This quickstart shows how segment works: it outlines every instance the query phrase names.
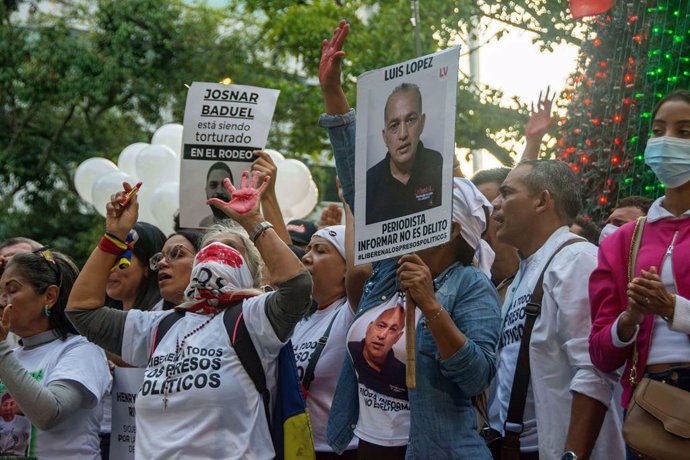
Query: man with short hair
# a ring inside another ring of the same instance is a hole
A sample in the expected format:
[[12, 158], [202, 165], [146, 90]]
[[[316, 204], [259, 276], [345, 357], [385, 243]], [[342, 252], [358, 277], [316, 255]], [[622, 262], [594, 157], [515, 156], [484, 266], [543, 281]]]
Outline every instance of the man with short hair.
[[[612, 403], [612, 394], [617, 376], [602, 373], [592, 365], [588, 351], [588, 337], [591, 326], [588, 292], [588, 279], [597, 262], [595, 246], [583, 240], [567, 245], [576, 236], [567, 229], [581, 210], [580, 181], [566, 164], [555, 160], [532, 160], [523, 162], [510, 172], [500, 188], [500, 196], [493, 201], [498, 240], [517, 248], [521, 257], [520, 266], [503, 305], [503, 319], [495, 400], [491, 408], [491, 427], [505, 435], [508, 431], [519, 435], [521, 458], [575, 459], [579, 458], [616, 459], [625, 458], [620, 421]], [[544, 270], [542, 307], [529, 340], [530, 378], [521, 426], [506, 422], [520, 347], [523, 337], [527, 307], [542, 272]]]
[[[222, 162], [215, 162], [209, 169], [207, 174], [205, 191], [207, 200], [213, 198], [218, 198], [228, 202], [231, 198], [224, 186], [223, 182], [225, 178], [229, 178], [232, 183], [234, 181], [232, 172], [226, 163]], [[206, 228], [228, 217], [221, 211], [217, 207], [209, 206], [212, 212], [212, 214], [203, 218], [199, 224], [199, 227]]]
[[[491, 280], [497, 288], [501, 302], [505, 297], [508, 285], [512, 279], [512, 275], [518, 270], [519, 258], [514, 247], [499, 242], [496, 237], [496, 222], [489, 218], [487, 231], [482, 237], [491, 247], [495, 254], [495, 258], [491, 267]], [[501, 185], [506, 178], [511, 169], [506, 167], [501, 167], [478, 171], [472, 178], [471, 181], [490, 203], [499, 196], [499, 189]]]
[[605, 238], [613, 233], [620, 227], [628, 222], [639, 219], [639, 217], [646, 216], [649, 209], [654, 200], [640, 196], [629, 196], [619, 200], [609, 216], [605, 222], [605, 224], [600, 233], [599, 239], [599, 243]]
[[348, 349], [358, 371], [358, 380], [369, 389], [388, 396], [406, 400], [408, 397], [406, 383], [406, 368], [403, 362], [397, 359], [394, 353], [393, 347], [400, 339], [404, 333], [405, 321], [405, 312], [401, 305], [395, 305], [394, 307], [383, 310], [367, 327], [363, 340], [348, 342]]
[[384, 128], [382, 132], [384, 142], [388, 150], [385, 158], [367, 171], [366, 188], [366, 224], [370, 224], [401, 217], [436, 207], [441, 205], [442, 193], [442, 175], [443, 159], [440, 153], [425, 147], [420, 139], [425, 123], [425, 115], [422, 109], [422, 98], [418, 85], [404, 83], [394, 89], [388, 98], [384, 111]]

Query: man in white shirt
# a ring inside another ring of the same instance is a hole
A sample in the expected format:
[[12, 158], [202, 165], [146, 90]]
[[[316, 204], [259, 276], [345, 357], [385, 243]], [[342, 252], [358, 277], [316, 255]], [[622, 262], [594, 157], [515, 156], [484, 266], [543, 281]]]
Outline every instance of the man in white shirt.
[[597, 264], [596, 247], [584, 240], [565, 247], [558, 252], [544, 272], [541, 312], [535, 323], [529, 344], [530, 374], [522, 427], [505, 425], [526, 315], [525, 310], [545, 265], [562, 244], [578, 236], [567, 229], [582, 208], [579, 180], [564, 162], [551, 160], [521, 162], [507, 177], [500, 188], [500, 194], [493, 202], [498, 241], [517, 247], [521, 258], [519, 269], [509, 289], [502, 309], [503, 319], [495, 399], [490, 412], [491, 426], [504, 434], [504, 428], [520, 433], [521, 458], [573, 459], [582, 458], [623, 459], [624, 450], [618, 414], [611, 407], [616, 376], [602, 373], [592, 366], [588, 351], [588, 337], [591, 326], [588, 286], [589, 275]]

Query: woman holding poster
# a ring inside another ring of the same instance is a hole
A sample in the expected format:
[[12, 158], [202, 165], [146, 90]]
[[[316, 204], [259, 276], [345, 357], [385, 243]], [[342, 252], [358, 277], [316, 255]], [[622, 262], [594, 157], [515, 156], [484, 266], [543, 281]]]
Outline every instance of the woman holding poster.
[[[329, 445], [340, 453], [355, 435], [360, 439], [358, 455], [360, 459], [444, 458], [463, 459], [487, 459], [492, 457], [478, 433], [471, 397], [481, 393], [489, 384], [495, 373], [495, 350], [498, 340], [500, 321], [498, 298], [489, 278], [473, 265], [478, 262], [486, 269], [491, 256], [481, 244], [481, 235], [485, 230], [491, 206], [469, 181], [456, 179], [453, 185], [452, 240], [444, 244], [400, 257], [357, 267], [347, 273], [348, 298], [358, 311], [348, 334], [348, 357], [341, 373], [332, 407], [327, 436]], [[342, 46], [350, 26], [342, 20], [331, 40], [324, 40], [319, 73], [326, 110], [319, 123], [328, 129], [346, 202], [352, 207], [354, 191], [354, 155], [355, 135], [354, 112], [350, 110], [340, 83], [340, 66], [343, 55]], [[406, 304], [418, 306], [416, 322], [416, 389], [406, 388], [404, 378], [405, 348], [403, 308]]]

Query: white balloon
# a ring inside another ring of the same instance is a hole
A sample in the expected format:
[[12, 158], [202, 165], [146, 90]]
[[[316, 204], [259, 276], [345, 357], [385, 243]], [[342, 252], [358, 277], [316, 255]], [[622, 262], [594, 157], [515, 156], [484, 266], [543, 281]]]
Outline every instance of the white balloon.
[[177, 157], [181, 157], [180, 153], [182, 148], [183, 130], [183, 125], [176, 123], [169, 123], [171, 124], [166, 124], [157, 129], [153, 135], [151, 140], [151, 144], [155, 144], [164, 145], [170, 147]]
[[174, 215], [179, 207], [179, 182], [167, 182], [157, 187], [151, 197], [148, 205], [156, 221], [159, 228], [167, 235], [174, 233]]
[[276, 166], [285, 161], [285, 157], [279, 152], [277, 150], [269, 149], [264, 149], [265, 152], [268, 153]]
[[134, 185], [134, 179], [126, 173], [119, 171], [115, 171], [101, 177], [93, 184], [92, 191], [93, 205], [97, 212], [104, 217], [106, 216], [106, 204], [109, 203], [112, 195], [117, 192], [123, 190], [123, 182], [128, 182], [132, 185]]
[[318, 202], [318, 198], [319, 194], [318, 189], [314, 181], [310, 179], [309, 188], [307, 195], [301, 202], [294, 206], [289, 210], [294, 219], [302, 219], [308, 216], [314, 209]]
[[118, 166], [121, 171], [133, 177], [137, 177], [136, 166], [136, 158], [143, 149], [150, 145], [146, 143], [138, 142], [129, 145], [123, 149], [118, 158]]
[[306, 198], [310, 186], [311, 176], [309, 169], [301, 161], [293, 159], [286, 159], [277, 166], [276, 194], [278, 198], [279, 204], [281, 209], [287, 209], [296, 205]]
[[100, 178], [110, 173], [118, 171], [118, 167], [111, 161], [107, 159], [98, 157], [92, 157], [82, 162], [78, 167], [75, 173], [74, 180], [75, 187], [78, 193], [83, 200], [91, 204], [93, 203], [92, 194], [92, 189], [95, 182]]
[[180, 160], [175, 155], [173, 151], [167, 146], [158, 144], [153, 144], [141, 150], [136, 159], [136, 175], [143, 183], [148, 185], [148, 189], [152, 192], [160, 185], [166, 182], [179, 181]]

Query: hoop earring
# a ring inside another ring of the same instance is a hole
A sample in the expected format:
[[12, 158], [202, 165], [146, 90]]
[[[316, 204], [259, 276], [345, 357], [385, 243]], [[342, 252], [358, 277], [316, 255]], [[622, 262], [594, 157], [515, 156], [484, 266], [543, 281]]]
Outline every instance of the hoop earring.
[[51, 315], [51, 311], [48, 305], [44, 305], [44, 314], [46, 317], [50, 317]]

